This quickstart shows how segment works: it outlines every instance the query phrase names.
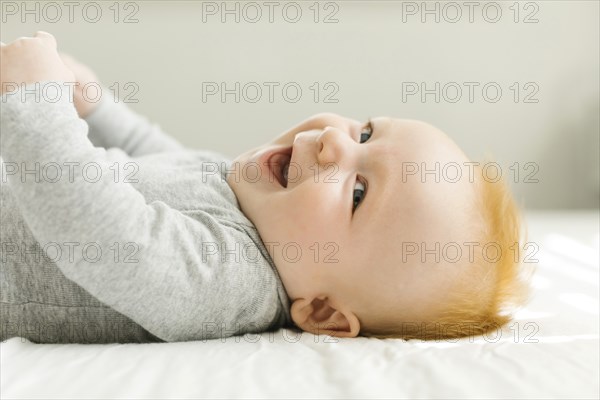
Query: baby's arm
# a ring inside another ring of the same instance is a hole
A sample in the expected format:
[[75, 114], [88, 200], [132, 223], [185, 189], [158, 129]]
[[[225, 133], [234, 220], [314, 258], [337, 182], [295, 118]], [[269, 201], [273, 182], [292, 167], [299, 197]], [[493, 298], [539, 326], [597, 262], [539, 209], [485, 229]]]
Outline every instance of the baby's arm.
[[[36, 100], [30, 96], [23, 101], [20, 91], [2, 94], [0, 109], [0, 155], [7, 166], [7, 185], [18, 202], [22, 216], [42, 248], [60, 249], [62, 256], [49, 255], [67, 278], [78, 284], [99, 300], [135, 321], [165, 341], [190, 340], [200, 337], [204, 322], [232, 324], [240, 311], [230, 307], [230, 312], [221, 314], [222, 282], [231, 281], [237, 271], [217, 268], [220, 258], [202, 259], [201, 243], [220, 243], [224, 237], [235, 235], [235, 229], [224, 227], [208, 214], [193, 219], [159, 201], [149, 202], [130, 184], [116, 179], [105, 149], [94, 147], [87, 137], [87, 125], [78, 116], [67, 95], [68, 86], [62, 84], [70, 81], [69, 73], [56, 54], [54, 37], [38, 33], [37, 37], [17, 40], [17, 45], [0, 46], [2, 67], [0, 74], [2, 88], [6, 82], [25, 82], [30, 90], [36, 82], [61, 84], [63, 96], [57, 101]], [[49, 173], [48, 178], [43, 175], [13, 173], [15, 169], [35, 170], [35, 165]], [[62, 175], [56, 180], [56, 166], [62, 167]], [[250, 301], [251, 291], [240, 302]]]
[[[120, 100], [113, 98], [112, 92], [104, 86], [99, 86], [97, 77], [90, 68], [65, 54], [61, 54], [61, 58], [67, 67], [74, 73], [77, 84], [74, 93], [74, 103], [80, 117], [85, 119], [89, 127], [88, 137], [95, 146], [107, 148], [116, 147], [121, 149], [133, 157], [148, 154], [183, 149], [182, 145], [173, 138], [164, 133], [158, 125], [150, 122], [144, 117], [139, 115], [130, 109]], [[97, 101], [95, 91], [97, 87], [101, 88], [101, 98]], [[82, 90], [86, 84], [90, 93], [85, 97]], [[92, 95], [94, 102], [88, 100]]]

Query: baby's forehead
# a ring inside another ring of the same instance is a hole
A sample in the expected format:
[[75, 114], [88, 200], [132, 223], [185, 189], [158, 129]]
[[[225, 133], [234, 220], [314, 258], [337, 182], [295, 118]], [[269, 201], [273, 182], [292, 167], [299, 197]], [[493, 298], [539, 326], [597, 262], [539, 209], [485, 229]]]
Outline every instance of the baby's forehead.
[[456, 145], [448, 136], [444, 131], [429, 123], [421, 120], [390, 117], [378, 117], [370, 119], [373, 125], [375, 130], [381, 130], [382, 136], [388, 136], [391, 141], [398, 143], [408, 140], [412, 143], [426, 142], [432, 145], [445, 146], [452, 147]]

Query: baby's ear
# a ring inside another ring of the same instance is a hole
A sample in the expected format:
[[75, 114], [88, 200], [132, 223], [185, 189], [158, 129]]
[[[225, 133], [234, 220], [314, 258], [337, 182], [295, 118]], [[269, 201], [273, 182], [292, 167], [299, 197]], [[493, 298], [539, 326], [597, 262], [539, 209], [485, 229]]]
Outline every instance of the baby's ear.
[[339, 337], [355, 337], [359, 334], [360, 328], [360, 324], [355, 314], [350, 311], [343, 311], [337, 310], [330, 305], [327, 297], [321, 298], [306, 299], [302, 298], [294, 301], [291, 308], [291, 315], [292, 319], [297, 326], [303, 330], [317, 335], [322, 334]]

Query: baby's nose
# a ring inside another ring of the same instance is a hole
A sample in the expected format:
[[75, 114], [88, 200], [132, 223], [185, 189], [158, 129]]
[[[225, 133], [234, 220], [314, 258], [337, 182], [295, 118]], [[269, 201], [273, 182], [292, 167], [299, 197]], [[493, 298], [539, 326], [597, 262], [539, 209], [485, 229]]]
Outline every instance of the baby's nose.
[[348, 134], [334, 127], [327, 126], [317, 138], [318, 160], [321, 165], [334, 163], [339, 165], [349, 153], [350, 149], [350, 142], [351, 140]]

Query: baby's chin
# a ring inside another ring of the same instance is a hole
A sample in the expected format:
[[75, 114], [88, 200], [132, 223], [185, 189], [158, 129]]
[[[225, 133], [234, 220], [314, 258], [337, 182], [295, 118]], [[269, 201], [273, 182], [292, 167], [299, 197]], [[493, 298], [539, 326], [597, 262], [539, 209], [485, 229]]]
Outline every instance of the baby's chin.
[[250, 160], [251, 156], [262, 148], [264, 146], [259, 146], [261, 147], [256, 147], [246, 151], [238, 155], [233, 159], [233, 163], [239, 163], [243, 165]]

